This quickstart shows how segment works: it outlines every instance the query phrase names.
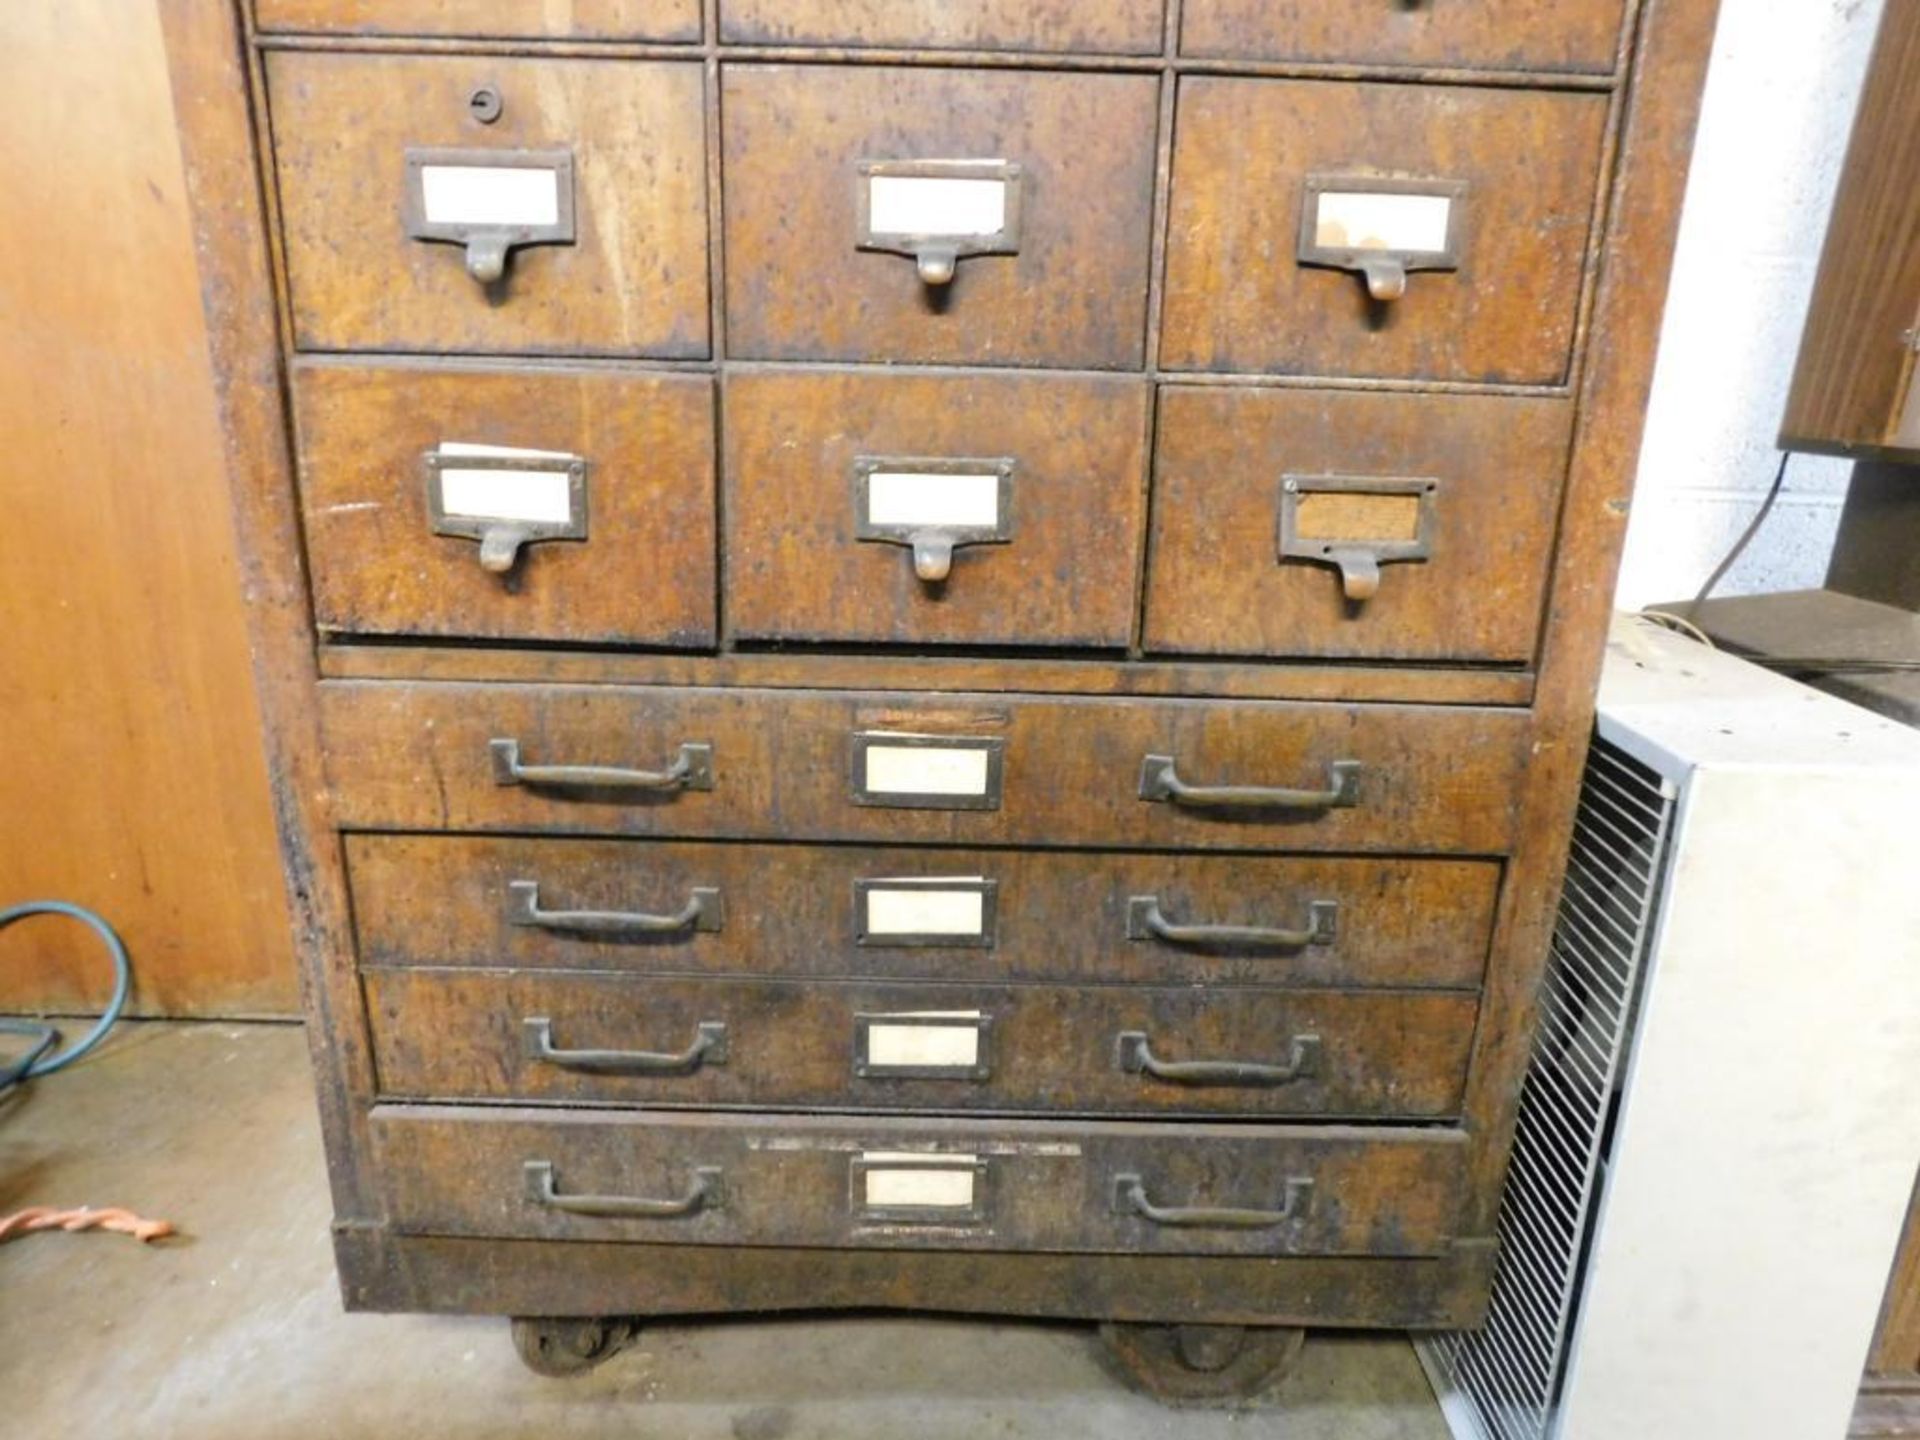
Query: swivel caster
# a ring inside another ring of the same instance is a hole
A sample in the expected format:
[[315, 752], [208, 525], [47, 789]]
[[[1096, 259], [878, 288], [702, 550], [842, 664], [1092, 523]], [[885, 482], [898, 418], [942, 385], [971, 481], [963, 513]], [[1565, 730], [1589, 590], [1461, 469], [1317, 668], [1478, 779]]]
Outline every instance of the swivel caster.
[[584, 1374], [628, 1346], [637, 1332], [638, 1323], [622, 1319], [515, 1317], [511, 1321], [511, 1339], [520, 1358], [532, 1371], [545, 1376], [563, 1378]]
[[1173, 1406], [1228, 1406], [1254, 1403], [1271, 1393], [1290, 1371], [1304, 1343], [1305, 1330], [1297, 1328], [1107, 1322], [1099, 1330], [1113, 1366], [1129, 1387]]

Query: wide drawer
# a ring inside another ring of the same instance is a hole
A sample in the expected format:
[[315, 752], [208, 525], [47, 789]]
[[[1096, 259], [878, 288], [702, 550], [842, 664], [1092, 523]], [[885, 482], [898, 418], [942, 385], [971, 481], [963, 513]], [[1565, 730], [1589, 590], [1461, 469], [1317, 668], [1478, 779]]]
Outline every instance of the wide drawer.
[[294, 406], [299, 438], [301, 503], [318, 626], [324, 631], [686, 646], [711, 645], [716, 626], [713, 384], [705, 378], [602, 370], [524, 370], [306, 362], [294, 367]]
[[704, 358], [709, 352], [707, 186], [702, 65], [693, 63], [273, 51], [266, 58], [278, 188], [295, 343], [300, 349]]
[[1183, 1125], [1176, 1130], [1122, 1122], [1070, 1123], [654, 1113], [628, 1114], [385, 1105], [372, 1112], [378, 1182], [395, 1228], [408, 1234], [701, 1244], [1206, 1254], [1418, 1256], [1440, 1253], [1454, 1232], [1464, 1179], [1465, 1139], [1458, 1131]]
[[760, 45], [838, 45], [860, 47], [1005, 50], [1115, 54], [1158, 54], [1162, 48], [1163, 0], [1100, 0], [1096, 3], [1041, 4], [1031, 0], [720, 0], [720, 31], [724, 42]]
[[675, 979], [562, 972], [367, 969], [363, 977], [381, 1095], [385, 1098], [768, 1108], [1296, 1116], [1437, 1119], [1458, 1113], [1478, 1006], [1477, 994], [1440, 991], [1363, 991]]
[[344, 829], [507, 831], [968, 844], [1092, 845], [1127, 848], [1504, 853], [1509, 847], [1532, 734], [1526, 711], [1462, 707], [751, 690], [331, 681], [320, 686], [320, 711], [335, 821]]
[[1567, 377], [1609, 104], [1605, 95], [1443, 86], [1199, 77], [1182, 80], [1171, 203], [1162, 362], [1168, 369], [1555, 385]]
[[525, 0], [254, 0], [260, 30], [268, 32], [340, 33], [360, 35], [411, 35], [474, 38], [636, 40], [663, 42], [695, 42], [702, 37], [701, 0], [568, 0], [562, 5], [529, 3]]
[[1401, 0], [1183, 0], [1181, 50], [1186, 55], [1200, 57], [1561, 72], [1608, 73], [1614, 68], [1623, 12], [1622, 0], [1475, 0], [1468, 4]]
[[728, 609], [733, 632], [742, 638], [1121, 647], [1130, 639], [1145, 500], [1144, 472], [1150, 396], [1145, 382], [1119, 378], [754, 373], [729, 379], [725, 399]]
[[1145, 631], [1148, 650], [1171, 653], [1519, 663], [1533, 656], [1551, 558], [1572, 409], [1570, 402], [1515, 397], [1171, 387], [1161, 394]]
[[1500, 869], [1496, 862], [965, 850], [352, 834], [344, 841], [361, 962], [369, 966], [562, 968], [681, 974], [1154, 983], [1476, 987], [1484, 966]]
[[1151, 76], [839, 66], [730, 65], [722, 75], [728, 348], [736, 358], [883, 361], [1116, 369], [1139, 366], [1143, 358], [1159, 85]]

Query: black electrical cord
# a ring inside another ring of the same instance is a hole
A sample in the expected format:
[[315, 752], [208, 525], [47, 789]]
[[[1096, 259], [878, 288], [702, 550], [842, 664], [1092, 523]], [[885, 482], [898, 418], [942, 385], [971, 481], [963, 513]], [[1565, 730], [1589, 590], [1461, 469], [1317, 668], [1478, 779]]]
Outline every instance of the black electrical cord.
[[1774, 477], [1760, 507], [1736, 541], [1705, 581], [1685, 610], [1683, 618], [1693, 623], [1698, 608], [1709, 596], [1754, 538], [1772, 510], [1781, 493], [1792, 451], [1783, 451]]

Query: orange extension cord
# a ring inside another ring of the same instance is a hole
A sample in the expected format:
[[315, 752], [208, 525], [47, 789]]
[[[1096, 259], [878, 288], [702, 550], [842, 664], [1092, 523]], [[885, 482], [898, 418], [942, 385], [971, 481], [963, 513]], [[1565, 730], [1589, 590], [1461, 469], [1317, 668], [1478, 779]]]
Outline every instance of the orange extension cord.
[[0, 1218], [0, 1243], [34, 1232], [55, 1229], [73, 1232], [97, 1229], [130, 1235], [145, 1243], [174, 1235], [174, 1226], [168, 1221], [143, 1218], [126, 1209], [85, 1207], [63, 1210], [43, 1206], [30, 1208]]

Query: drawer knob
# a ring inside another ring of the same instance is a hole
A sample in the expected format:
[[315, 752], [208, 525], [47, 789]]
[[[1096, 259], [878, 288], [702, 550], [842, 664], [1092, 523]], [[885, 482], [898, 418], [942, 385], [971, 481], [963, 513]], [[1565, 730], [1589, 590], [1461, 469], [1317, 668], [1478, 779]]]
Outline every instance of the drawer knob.
[[1314, 1181], [1303, 1177], [1289, 1177], [1284, 1184], [1284, 1201], [1278, 1210], [1267, 1210], [1220, 1207], [1166, 1207], [1155, 1204], [1148, 1196], [1141, 1176], [1127, 1173], [1114, 1176], [1113, 1207], [1115, 1214], [1141, 1218], [1159, 1226], [1182, 1228], [1254, 1229], [1273, 1228], [1304, 1219], [1310, 1210]]
[[523, 1019], [524, 1052], [528, 1060], [578, 1072], [615, 1075], [679, 1075], [726, 1064], [728, 1056], [727, 1025], [713, 1021], [698, 1022], [696, 1039], [681, 1052], [598, 1050], [565, 1050], [554, 1047], [551, 1019], [540, 1017]]
[[553, 1163], [546, 1161], [529, 1161], [523, 1165], [527, 1199], [536, 1206], [569, 1214], [611, 1218], [674, 1219], [722, 1209], [726, 1200], [722, 1172], [715, 1168], [696, 1168], [694, 1182], [685, 1195], [667, 1198], [559, 1194]]
[[1174, 757], [1149, 753], [1143, 760], [1139, 790], [1139, 799], [1197, 808], [1293, 810], [1318, 811], [1357, 806], [1361, 764], [1353, 760], [1338, 760], [1328, 763], [1328, 785], [1321, 789], [1189, 784], [1179, 777]]
[[516, 880], [509, 882], [507, 916], [510, 925], [584, 934], [607, 935], [671, 935], [720, 932], [725, 917], [721, 892], [716, 888], [695, 886], [682, 909], [669, 913], [579, 910], [547, 910], [540, 907], [538, 881]]
[[1288, 1062], [1279, 1065], [1244, 1061], [1165, 1061], [1154, 1055], [1144, 1031], [1121, 1032], [1117, 1038], [1118, 1067], [1125, 1073], [1140, 1074], [1169, 1083], [1203, 1086], [1263, 1086], [1284, 1084], [1311, 1077], [1316, 1072], [1321, 1044], [1318, 1035], [1306, 1034], [1292, 1037]]
[[682, 743], [673, 762], [665, 770], [651, 771], [592, 765], [529, 765], [522, 762], [519, 744], [516, 738], [493, 738], [489, 743], [497, 785], [523, 785], [556, 789], [658, 792], [711, 791], [715, 787], [711, 744]]
[[1183, 924], [1169, 921], [1162, 910], [1158, 896], [1131, 896], [1128, 905], [1126, 938], [1133, 941], [1157, 940], [1172, 945], [1199, 947], [1295, 949], [1332, 944], [1336, 933], [1338, 903], [1330, 900], [1315, 900], [1308, 903], [1308, 923], [1302, 929], [1224, 924]]

